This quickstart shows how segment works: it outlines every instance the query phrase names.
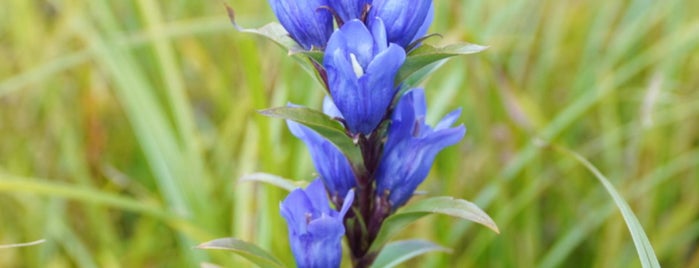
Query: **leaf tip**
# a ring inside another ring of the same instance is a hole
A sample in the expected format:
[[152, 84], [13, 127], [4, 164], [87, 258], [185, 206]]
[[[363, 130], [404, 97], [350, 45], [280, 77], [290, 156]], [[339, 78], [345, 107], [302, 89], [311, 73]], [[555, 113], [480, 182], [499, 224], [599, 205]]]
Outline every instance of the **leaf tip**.
[[224, 3], [224, 6], [226, 10], [227, 14], [228, 17], [231, 23], [234, 27], [235, 29], [239, 31], [243, 31], [243, 28], [242, 28], [236, 23], [235, 18], [235, 12], [233, 8], [227, 3]]

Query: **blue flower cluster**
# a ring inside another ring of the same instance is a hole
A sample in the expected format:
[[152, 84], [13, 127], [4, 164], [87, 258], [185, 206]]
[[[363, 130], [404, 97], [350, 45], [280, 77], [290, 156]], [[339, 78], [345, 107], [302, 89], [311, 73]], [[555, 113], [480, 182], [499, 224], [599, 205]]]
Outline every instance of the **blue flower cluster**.
[[[364, 163], [351, 163], [335, 145], [313, 130], [299, 123], [288, 121], [289, 130], [307, 145], [319, 177], [304, 190], [295, 190], [281, 203], [282, 215], [288, 223], [291, 247], [299, 267], [338, 267], [342, 256], [341, 243], [343, 234], [347, 237], [353, 263], [357, 266], [370, 265], [375, 256], [367, 256], [367, 251], [385, 218], [407, 202], [427, 176], [437, 154], [443, 149], [458, 142], [466, 134], [463, 125], [451, 127], [460, 115], [460, 110], [450, 113], [433, 127], [425, 124], [426, 103], [423, 89], [401, 90], [404, 86], [396, 77], [411, 49], [417, 47], [429, 28], [433, 18], [433, 0], [269, 0], [274, 12], [291, 37], [304, 49], [324, 52], [322, 63], [316, 63], [330, 94], [325, 100], [323, 112], [343, 123], [349, 136], [361, 150]], [[364, 169], [355, 169], [353, 164], [359, 164]]]

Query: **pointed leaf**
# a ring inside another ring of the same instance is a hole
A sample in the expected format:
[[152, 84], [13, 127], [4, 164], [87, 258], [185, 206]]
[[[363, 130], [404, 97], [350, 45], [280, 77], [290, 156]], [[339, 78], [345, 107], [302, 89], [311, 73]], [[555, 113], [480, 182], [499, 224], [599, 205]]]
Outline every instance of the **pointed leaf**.
[[[402, 82], [409, 78], [412, 86], [417, 83], [442, 64], [430, 65], [437, 62], [454, 56], [471, 54], [480, 52], [488, 48], [487, 46], [465, 43], [459, 43], [441, 47], [437, 47], [425, 44], [410, 52], [404, 64], [399, 71], [395, 81], [398, 83]], [[418, 72], [428, 65], [429, 65], [428, 71]]]
[[286, 190], [290, 192], [295, 189], [304, 187], [305, 183], [301, 181], [296, 181], [278, 176], [266, 173], [253, 173], [244, 176], [240, 178], [241, 183], [242, 182], [252, 181], [257, 182], [263, 182]]
[[391, 243], [388, 244], [379, 254], [371, 268], [387, 268], [394, 267], [408, 260], [420, 255], [431, 252], [439, 251], [451, 253], [451, 250], [428, 241], [420, 240], [404, 240]]
[[322, 63], [323, 56], [323, 52], [315, 50], [311, 51], [307, 51], [294, 40], [280, 23], [274, 22], [269, 23], [259, 28], [244, 28], [237, 24], [235, 20], [235, 12], [230, 6], [226, 5], [227, 12], [231, 23], [238, 31], [246, 33], [251, 33], [265, 38], [274, 42], [283, 48], [287, 50], [289, 55], [294, 57], [302, 66], [309, 71], [313, 71], [313, 65], [306, 59], [311, 59], [319, 63]]
[[282, 25], [276, 22], [269, 23], [261, 27], [256, 29], [252, 28], [246, 28], [239, 26], [235, 20], [235, 12], [230, 6], [226, 5], [227, 13], [231, 23], [238, 31], [248, 33], [252, 33], [266, 38], [274, 42], [290, 51], [292, 50], [297, 51], [303, 51], [303, 48], [292, 39], [287, 31], [283, 27]]
[[278, 107], [260, 111], [260, 113], [267, 116], [291, 120], [304, 125], [312, 129], [332, 143], [346, 156], [357, 174], [361, 174], [364, 168], [361, 153], [359, 149], [347, 135], [343, 126], [337, 121], [319, 111], [303, 107]]
[[285, 267], [283, 263], [269, 253], [255, 245], [235, 238], [221, 238], [198, 245], [197, 248], [202, 249], [225, 250], [230, 251], [239, 255], [256, 264], [261, 267]]
[[376, 252], [392, 237], [408, 225], [413, 222], [427, 215], [434, 214], [442, 214], [464, 219], [479, 223], [489, 228], [499, 234], [499, 229], [492, 219], [476, 205], [468, 201], [451, 197], [444, 196], [442, 197], [434, 197], [418, 201], [401, 209], [395, 214], [387, 218], [381, 228], [370, 250], [372, 252]]

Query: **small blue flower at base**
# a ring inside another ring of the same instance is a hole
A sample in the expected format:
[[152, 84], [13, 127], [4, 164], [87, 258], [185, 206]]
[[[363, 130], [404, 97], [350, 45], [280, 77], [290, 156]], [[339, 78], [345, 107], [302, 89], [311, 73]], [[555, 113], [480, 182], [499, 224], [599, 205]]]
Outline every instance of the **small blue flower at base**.
[[380, 19], [374, 19], [370, 30], [360, 20], [351, 20], [347, 22], [338, 30], [333, 33], [328, 42], [325, 52], [323, 65], [327, 73], [329, 91], [334, 102], [344, 119], [350, 132], [354, 133], [369, 134], [376, 128], [383, 118], [398, 88], [394, 82], [396, 75], [406, 58], [405, 50], [396, 44], [391, 44], [387, 42], [385, 29]]
[[284, 28], [289, 32], [290, 36], [306, 50], [310, 50], [314, 47], [320, 49], [324, 48], [329, 38], [333, 31], [333, 23], [331, 11], [327, 10], [328, 0], [269, 0], [270, 5], [274, 13]]
[[[288, 126], [293, 135], [302, 140], [306, 145], [309, 151], [315, 167], [333, 200], [340, 200], [347, 194], [349, 190], [356, 187], [356, 178], [349, 161], [336, 146], [313, 130], [305, 126], [287, 119]], [[337, 110], [330, 99], [326, 98], [324, 102], [324, 112], [331, 117], [338, 117]]]
[[387, 37], [389, 42], [397, 44], [405, 48], [425, 35], [433, 20], [434, 8], [432, 0], [374, 0], [370, 11], [368, 15], [369, 18], [376, 17], [380, 17], [386, 27]]
[[425, 123], [426, 107], [425, 95], [423, 89], [412, 89], [401, 98], [393, 111], [382, 158], [376, 173], [377, 195], [385, 196], [387, 193], [392, 212], [407, 202], [413, 194], [418, 185], [422, 183], [427, 176], [437, 154], [446, 147], [454, 144], [462, 139], [466, 131], [464, 126], [450, 127], [462, 113], [460, 108], [446, 115], [433, 129]]
[[329, 0], [329, 5], [335, 13], [339, 16], [342, 21], [348, 21], [354, 19], [361, 19], [362, 14], [366, 6], [371, 4], [372, 0]]
[[345, 231], [343, 219], [354, 199], [354, 190], [349, 191], [339, 212], [331, 207], [322, 180], [316, 179], [305, 190], [297, 189], [291, 192], [280, 205], [281, 213], [288, 225], [290, 245], [298, 267], [303, 268], [312, 268], [339, 267], [341, 263], [342, 253], [341, 241]]

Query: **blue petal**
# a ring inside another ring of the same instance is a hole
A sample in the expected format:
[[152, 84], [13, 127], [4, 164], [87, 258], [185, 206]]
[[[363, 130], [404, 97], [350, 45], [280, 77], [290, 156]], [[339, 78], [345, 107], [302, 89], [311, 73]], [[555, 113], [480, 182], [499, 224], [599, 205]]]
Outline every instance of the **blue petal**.
[[298, 42], [303, 48], [309, 50], [313, 47], [324, 48], [333, 30], [332, 14], [327, 10], [320, 7], [327, 6], [327, 0], [307, 0], [303, 1], [289, 0], [269, 0], [270, 6], [284, 28], [288, 31], [292, 38]]
[[329, 201], [325, 187], [323, 183], [320, 179], [316, 179], [307, 186], [305, 192], [311, 203], [313, 210], [313, 218], [326, 214], [324, 215], [330, 214], [331, 207], [330, 206]]
[[415, 35], [412, 41], [410, 42], [412, 43], [425, 36], [426, 36], [427, 33], [431, 25], [434, 18], [434, 4], [432, 3], [431, 2], [430, 7], [427, 16], [427, 17]]
[[307, 250], [307, 254], [312, 256], [308, 267], [339, 267], [341, 262], [342, 254], [342, 247], [341, 242], [345, 229], [341, 218], [324, 217], [315, 220], [311, 222], [308, 228], [310, 233], [313, 238], [313, 242]]
[[461, 113], [462, 110], [463, 109], [459, 108], [455, 110], [446, 115], [434, 128], [434, 131], [438, 131], [450, 127], [457, 120]]
[[341, 113], [333, 101], [331, 97], [327, 96], [325, 96], [323, 102], [323, 113], [324, 113], [332, 118], [343, 118], [342, 114]]
[[372, 9], [368, 16], [373, 17], [378, 17], [382, 19], [386, 27], [389, 42], [398, 44], [403, 47], [407, 47], [411, 41], [415, 39], [419, 31], [423, 29], [429, 28], [429, 25], [425, 25], [429, 19], [430, 9], [432, 5], [432, 0], [374, 0]]
[[296, 189], [289, 194], [280, 205], [281, 214], [286, 220], [288, 224], [290, 235], [301, 235], [307, 233], [307, 218], [312, 210], [312, 205], [308, 197], [302, 189]]
[[385, 26], [381, 18], [373, 17], [368, 25], [371, 25], [371, 33], [373, 37], [375, 49], [374, 54], [376, 54], [380, 51], [385, 50], [388, 46], [388, 40]]
[[347, 191], [356, 186], [356, 179], [350, 163], [337, 147], [327, 140], [311, 129], [295, 122], [287, 120], [287, 124], [292, 134], [304, 141], [309, 151], [315, 167], [330, 195], [334, 197], [341, 197], [347, 194]]
[[351, 206], [353, 202], [355, 194], [354, 191], [354, 189], [353, 189], [349, 191], [346, 196], [345, 196], [343, 205], [339, 213], [339, 216], [337, 217], [343, 218], [345, 218], [344, 217]]
[[338, 31], [340, 32], [332, 35], [342, 36], [341, 37], [347, 51], [347, 58], [349, 61], [349, 53], [354, 54], [357, 60], [362, 67], [366, 68], [366, 67], [374, 56], [373, 49], [374, 40], [372, 35], [363, 23], [358, 20], [351, 20], [343, 25]]

